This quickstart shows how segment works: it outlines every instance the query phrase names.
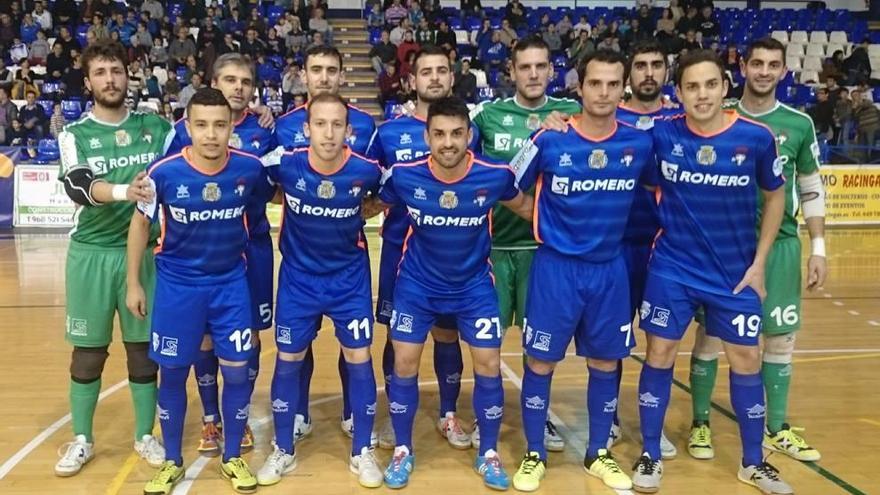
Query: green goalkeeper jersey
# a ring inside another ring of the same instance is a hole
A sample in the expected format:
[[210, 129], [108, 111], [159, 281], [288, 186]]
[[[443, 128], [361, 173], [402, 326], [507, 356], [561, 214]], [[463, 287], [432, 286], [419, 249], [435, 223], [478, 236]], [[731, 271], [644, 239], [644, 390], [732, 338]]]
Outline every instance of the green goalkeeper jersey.
[[[157, 159], [163, 157], [173, 136], [172, 125], [158, 115], [132, 111], [120, 124], [111, 124], [100, 121], [90, 112], [77, 121], [66, 126], [58, 137], [61, 162], [58, 180], [63, 180], [67, 173], [78, 168], [87, 168], [91, 170], [96, 180], [102, 180], [112, 184], [129, 184], [139, 172], [144, 171], [148, 165]], [[109, 247], [122, 247], [126, 245], [128, 229], [134, 209], [134, 203], [126, 201], [117, 201], [96, 206], [78, 206], [74, 219], [74, 226], [70, 233], [71, 238], [78, 242]]]
[[[580, 114], [581, 106], [573, 99], [555, 98], [547, 96], [544, 104], [536, 108], [527, 108], [518, 104], [514, 97], [481, 103], [471, 113], [471, 119], [480, 131], [482, 154], [490, 159], [509, 164], [525, 143], [533, 132], [539, 129], [544, 118], [554, 110], [569, 115]], [[536, 246], [530, 223], [524, 220], [505, 207], [497, 206], [493, 212], [493, 249], [528, 249]]]
[[798, 219], [799, 201], [796, 180], [798, 176], [810, 175], [819, 171], [819, 147], [813, 122], [809, 116], [778, 101], [772, 109], [761, 114], [751, 114], [738, 104], [736, 108], [741, 115], [766, 125], [773, 133], [776, 139], [778, 153], [783, 165], [785, 200], [785, 211], [777, 239], [798, 236]]

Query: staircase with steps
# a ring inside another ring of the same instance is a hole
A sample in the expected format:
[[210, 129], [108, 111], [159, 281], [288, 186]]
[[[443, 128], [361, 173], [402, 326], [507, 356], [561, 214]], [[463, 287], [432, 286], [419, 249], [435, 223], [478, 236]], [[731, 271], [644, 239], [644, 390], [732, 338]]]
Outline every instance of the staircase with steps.
[[368, 54], [371, 48], [365, 19], [344, 18], [328, 20], [333, 28], [333, 34], [334, 46], [342, 53], [345, 76], [345, 83], [340, 89], [340, 94], [354, 105], [371, 114], [377, 121], [383, 118], [384, 109], [380, 105], [378, 100], [379, 92], [377, 81], [378, 76], [373, 69]]

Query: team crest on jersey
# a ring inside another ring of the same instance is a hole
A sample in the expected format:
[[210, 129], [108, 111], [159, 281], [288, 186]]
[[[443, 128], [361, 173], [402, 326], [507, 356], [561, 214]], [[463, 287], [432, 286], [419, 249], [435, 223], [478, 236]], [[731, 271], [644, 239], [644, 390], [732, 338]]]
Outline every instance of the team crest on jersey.
[[317, 190], [317, 194], [319, 198], [326, 199], [332, 199], [336, 194], [336, 190], [335, 186], [333, 182], [328, 180], [322, 180], [318, 186]]
[[102, 148], [102, 144], [99, 138], [91, 138], [89, 141], [89, 145], [90, 149], [98, 149]]
[[190, 196], [188, 190], [188, 186], [182, 184], [177, 186], [176, 193], [176, 198], [179, 199], [188, 199]]
[[592, 150], [588, 160], [588, 164], [591, 169], [603, 169], [607, 166], [608, 162], [608, 157], [604, 150], [600, 149]]
[[448, 209], [453, 209], [457, 207], [459, 203], [459, 201], [454, 191], [443, 191], [443, 192], [439, 199], [439, 203], [441, 208]]
[[403, 133], [400, 135], [399, 144], [402, 145], [407, 145], [412, 143], [412, 139], [410, 134], [408, 133]]
[[540, 128], [541, 124], [541, 117], [537, 114], [529, 114], [526, 121], [526, 125], [528, 129], [534, 131]]
[[202, 197], [204, 201], [209, 202], [214, 202], [218, 201], [221, 197], [221, 191], [218, 184], [215, 182], [209, 182], [205, 184], [202, 193]]
[[486, 202], [488, 190], [482, 189], [477, 191], [476, 196], [473, 202], [481, 207], [484, 206], [485, 202]]
[[352, 182], [352, 186], [350, 190], [349, 189], [349, 194], [356, 197], [361, 193], [362, 189], [363, 182], [359, 180]]
[[626, 166], [626, 167], [630, 167], [634, 159], [635, 149], [631, 148], [625, 148], [623, 151], [623, 155], [620, 161], [620, 163]]
[[414, 191], [414, 199], [421, 200], [426, 200], [427, 198], [426, 193], [424, 189], [420, 187], [416, 187]]
[[736, 163], [737, 166], [741, 166], [747, 158], [748, 151], [748, 147], [737, 147], [735, 150], [734, 155], [731, 160], [732, 162]]
[[236, 133], [232, 133], [229, 138], [228, 143], [229, 146], [236, 149], [241, 149], [242, 147], [242, 140], [240, 136]]
[[569, 167], [573, 164], [571, 159], [571, 155], [567, 153], [563, 153], [560, 157], [559, 159], [558, 166], [561, 167]]
[[512, 115], [507, 114], [503, 117], [502, 121], [502, 125], [507, 127], [515, 125], [514, 124], [514, 120]]
[[646, 116], [640, 116], [636, 124], [636, 128], [644, 130], [651, 129], [653, 126], [653, 118], [650, 116], [644, 115]]
[[699, 164], [706, 166], [710, 166], [714, 164], [717, 159], [717, 155], [715, 151], [713, 146], [709, 145], [702, 145], [699, 149], [696, 157]]
[[125, 146], [129, 146], [131, 143], [131, 137], [125, 130], [121, 129], [115, 132], [115, 137], [116, 145], [124, 147]]

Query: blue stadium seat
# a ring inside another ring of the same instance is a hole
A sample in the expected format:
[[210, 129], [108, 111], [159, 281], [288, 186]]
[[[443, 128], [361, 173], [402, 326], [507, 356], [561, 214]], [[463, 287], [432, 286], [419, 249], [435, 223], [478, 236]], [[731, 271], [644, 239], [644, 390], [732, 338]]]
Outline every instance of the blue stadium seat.
[[266, 55], [266, 60], [272, 63], [277, 68], [283, 70], [284, 66], [285, 66], [285, 62], [282, 56], [278, 55]]
[[449, 25], [450, 29], [455, 30], [463, 29], [462, 28], [462, 22], [460, 18], [456, 16], [452, 16], [447, 20]]
[[51, 117], [54, 107], [54, 103], [52, 100], [40, 99], [36, 103], [43, 107], [45, 115], [48, 117]]
[[87, 46], [87, 33], [89, 26], [87, 25], [81, 25], [77, 27], [75, 36], [77, 40], [80, 44], [80, 46]]
[[558, 69], [567, 67], [568, 62], [568, 56], [561, 54], [553, 57], [553, 66]]
[[873, 100], [875, 103], [880, 102], [880, 87], [874, 87], [872, 91]]
[[499, 69], [491, 69], [487, 75], [487, 81], [490, 86], [495, 87], [497, 86], [500, 73]]
[[53, 94], [58, 92], [61, 88], [61, 83], [57, 82], [45, 82], [41, 88], [41, 93], [45, 95], [46, 94]]
[[167, 7], [167, 13], [170, 14], [175, 14], [173, 15], [178, 16], [182, 13], [183, 5], [180, 3], [170, 3]]
[[269, 5], [266, 10], [266, 16], [268, 19], [270, 27], [275, 25], [280, 17], [284, 15], [284, 7], [277, 5]]
[[58, 143], [55, 139], [41, 139], [38, 144], [37, 149], [37, 155], [34, 160], [36, 163], [45, 164], [56, 162], [60, 159], [60, 153]]
[[[71, 121], [79, 119], [80, 115], [84, 112], [80, 100], [66, 99], [61, 101], [62, 112], [66, 120]], [[87, 110], [91, 107], [90, 101]]]
[[467, 20], [466, 27], [468, 31], [476, 31], [480, 29], [482, 24], [482, 19], [475, 17], [469, 17]]
[[481, 88], [478, 88], [477, 99], [478, 102], [486, 101], [494, 99], [494, 89], [490, 87], [485, 87]]
[[177, 67], [176, 72], [177, 77], [179, 81], [183, 81], [186, 75], [187, 70], [186, 66], [181, 65]]

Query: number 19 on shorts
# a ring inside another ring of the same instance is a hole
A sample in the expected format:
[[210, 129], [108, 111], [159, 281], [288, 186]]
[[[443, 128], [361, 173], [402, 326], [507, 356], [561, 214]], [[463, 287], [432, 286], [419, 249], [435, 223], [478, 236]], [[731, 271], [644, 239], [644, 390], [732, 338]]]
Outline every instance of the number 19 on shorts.
[[741, 337], [754, 337], [758, 335], [761, 327], [761, 317], [758, 315], [751, 315], [747, 316], [743, 314], [739, 314], [730, 322], [736, 327], [738, 335]]

